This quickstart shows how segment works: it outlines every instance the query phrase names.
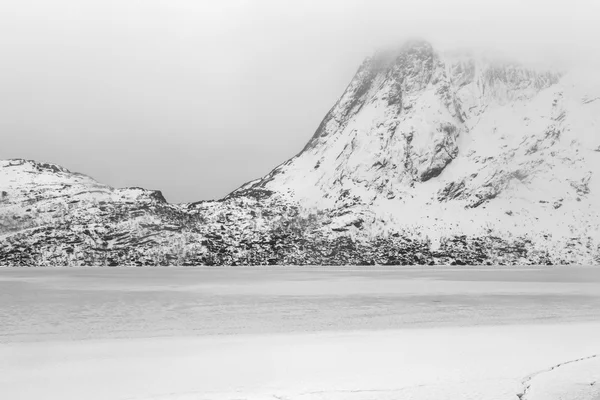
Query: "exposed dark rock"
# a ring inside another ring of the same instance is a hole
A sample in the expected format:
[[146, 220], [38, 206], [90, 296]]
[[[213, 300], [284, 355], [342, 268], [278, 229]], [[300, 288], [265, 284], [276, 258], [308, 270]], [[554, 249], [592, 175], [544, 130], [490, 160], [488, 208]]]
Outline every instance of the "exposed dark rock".
[[438, 201], [442, 202], [443, 201], [447, 201], [455, 199], [461, 196], [465, 189], [465, 181], [459, 182], [451, 182], [446, 185], [443, 189], [438, 192]]

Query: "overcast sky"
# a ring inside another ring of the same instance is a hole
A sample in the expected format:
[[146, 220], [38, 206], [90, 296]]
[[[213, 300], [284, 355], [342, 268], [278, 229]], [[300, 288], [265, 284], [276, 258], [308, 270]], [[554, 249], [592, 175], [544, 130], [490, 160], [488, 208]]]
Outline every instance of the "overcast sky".
[[56, 163], [116, 187], [137, 186], [162, 190], [169, 201], [184, 202], [221, 197], [246, 181], [261, 176], [302, 149], [330, 107], [342, 93], [363, 58], [379, 47], [403, 42], [408, 37], [424, 37], [442, 48], [465, 47], [486, 47], [522, 57], [539, 57], [567, 64], [597, 63], [600, 52], [600, 0], [530, 0], [473, 1], [423, 0], [415, 1], [361, 0], [1, 0], [0, 13], [0, 158], [25, 158]]

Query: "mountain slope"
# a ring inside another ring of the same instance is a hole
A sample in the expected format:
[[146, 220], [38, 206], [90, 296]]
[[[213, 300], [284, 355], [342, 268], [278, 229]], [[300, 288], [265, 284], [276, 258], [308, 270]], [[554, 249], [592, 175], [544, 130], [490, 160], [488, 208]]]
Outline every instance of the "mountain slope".
[[570, 246], [573, 238], [585, 238], [593, 248], [598, 244], [600, 192], [600, 134], [600, 83], [597, 76], [533, 69], [512, 63], [461, 54], [438, 55], [426, 42], [410, 42], [393, 55], [382, 53], [365, 61], [344, 94], [324, 119], [316, 133], [301, 153], [272, 171], [268, 176], [241, 189], [261, 188], [285, 194], [295, 200], [322, 208], [353, 209], [352, 217], [371, 215], [393, 226], [417, 230], [439, 242], [444, 236], [496, 234], [503, 237], [514, 235], [529, 236], [543, 247]]
[[20, 160], [3, 161], [0, 165], [1, 214], [0, 264], [14, 265], [103, 264], [449, 264], [600, 263], [600, 124], [600, 77], [578, 71], [560, 72], [467, 53], [437, 53], [429, 43], [414, 40], [397, 49], [377, 53], [363, 62], [347, 89], [327, 115], [302, 151], [264, 177], [248, 183], [221, 200], [179, 205], [168, 204], [159, 192], [136, 189], [113, 189], [80, 174], [74, 174], [58, 166]]
[[159, 216], [175, 211], [176, 207], [169, 205], [160, 192], [137, 188], [115, 189], [100, 183], [89, 177], [53, 164], [18, 159], [0, 161], [0, 211], [0, 233], [2, 240], [0, 247], [0, 259], [9, 264], [67, 264], [74, 260], [80, 263], [92, 263], [95, 259], [107, 262], [105, 254], [152, 243], [153, 227], [162, 226], [166, 222]]

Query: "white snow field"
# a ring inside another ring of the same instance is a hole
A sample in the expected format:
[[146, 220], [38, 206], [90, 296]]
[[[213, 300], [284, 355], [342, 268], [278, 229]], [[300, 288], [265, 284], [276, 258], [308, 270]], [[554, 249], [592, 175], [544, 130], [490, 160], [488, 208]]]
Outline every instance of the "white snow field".
[[0, 269], [0, 398], [8, 400], [95, 400], [302, 399], [384, 400], [388, 399], [443, 400], [447, 399], [596, 400], [600, 398], [600, 269], [584, 268], [473, 269], [385, 268], [234, 268]]

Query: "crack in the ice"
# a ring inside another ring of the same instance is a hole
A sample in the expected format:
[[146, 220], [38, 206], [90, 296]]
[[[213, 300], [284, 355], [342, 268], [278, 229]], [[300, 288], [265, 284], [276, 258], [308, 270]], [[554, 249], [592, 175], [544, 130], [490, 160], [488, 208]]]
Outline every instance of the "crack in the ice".
[[[590, 356], [581, 358], [560, 363], [549, 368], [532, 374], [526, 377], [522, 382], [524, 388], [522, 393], [517, 393], [517, 397], [521, 400], [526, 400], [526, 396], [531, 387], [531, 381], [536, 377], [544, 373], [550, 372], [565, 365], [588, 360], [598, 357], [598, 354]], [[592, 387], [595, 383], [594, 381]]]

